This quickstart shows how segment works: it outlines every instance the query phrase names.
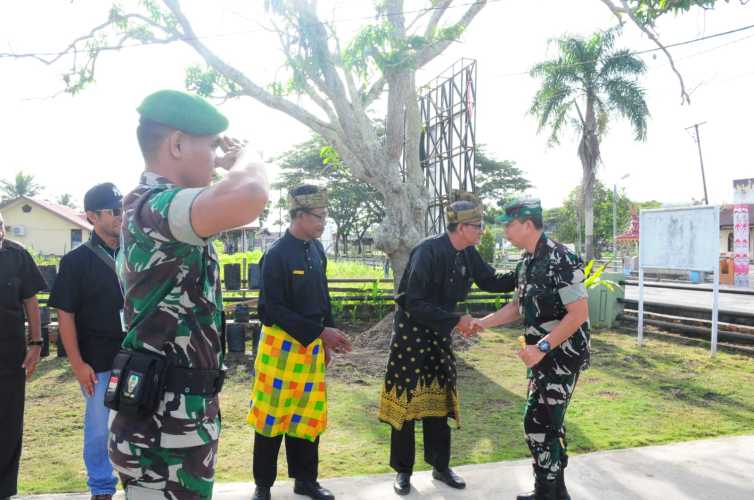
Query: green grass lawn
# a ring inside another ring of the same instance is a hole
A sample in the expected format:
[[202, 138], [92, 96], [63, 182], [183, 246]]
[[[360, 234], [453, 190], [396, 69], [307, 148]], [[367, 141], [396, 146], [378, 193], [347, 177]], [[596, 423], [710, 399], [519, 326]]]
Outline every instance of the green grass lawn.
[[[614, 332], [596, 332], [593, 342], [593, 367], [581, 376], [567, 419], [571, 453], [580, 453], [724, 435], [754, 433], [754, 358], [721, 352], [713, 359], [705, 347], [651, 336], [644, 347], [637, 348], [634, 337]], [[477, 463], [527, 457], [521, 422], [526, 386], [523, 367], [515, 354], [517, 330], [484, 333], [480, 344], [458, 355], [463, 428], [453, 431], [452, 464]], [[21, 493], [84, 491], [87, 485], [81, 453], [83, 399], [64, 361], [53, 358], [44, 361], [28, 387], [25, 443], [21, 469]], [[376, 421], [380, 378], [363, 374], [350, 384], [331, 378], [329, 385], [330, 422], [328, 431], [321, 437], [320, 470], [322, 477], [388, 472], [389, 427]], [[251, 481], [252, 430], [244, 423], [250, 379], [247, 373], [233, 372], [222, 394], [223, 426], [217, 470], [217, 481]], [[281, 451], [279, 478], [287, 477], [284, 455]], [[417, 467], [423, 468], [420, 442], [417, 447]]]

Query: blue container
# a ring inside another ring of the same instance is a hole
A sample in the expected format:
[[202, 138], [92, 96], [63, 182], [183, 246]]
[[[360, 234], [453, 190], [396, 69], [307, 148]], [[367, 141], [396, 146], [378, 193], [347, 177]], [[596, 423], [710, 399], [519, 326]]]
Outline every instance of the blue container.
[[699, 271], [690, 271], [689, 276], [690, 281], [694, 284], [698, 284], [702, 283], [702, 273]]

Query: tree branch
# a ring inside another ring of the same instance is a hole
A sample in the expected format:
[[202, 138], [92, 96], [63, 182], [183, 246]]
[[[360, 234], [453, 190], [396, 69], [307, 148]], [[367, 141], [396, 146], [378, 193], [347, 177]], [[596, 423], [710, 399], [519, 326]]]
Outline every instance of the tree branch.
[[442, 0], [436, 5], [434, 7], [433, 13], [427, 26], [425, 29], [424, 38], [430, 40], [433, 36], [439, 22], [445, 13], [448, 7], [452, 4], [453, 0]]
[[682, 75], [676, 67], [673, 57], [664, 45], [660, 41], [658, 36], [647, 26], [638, 19], [628, 4], [626, 0], [620, 0], [621, 6], [614, 4], [612, 0], [601, 0], [613, 13], [620, 20], [622, 25], [621, 13], [627, 15], [637, 27], [649, 37], [665, 55], [669, 63], [672, 70], [678, 78], [681, 89], [681, 104], [690, 104], [690, 97], [686, 90], [684, 81]]
[[181, 10], [177, 0], [163, 0], [175, 17], [186, 35], [183, 39], [189, 45], [214, 69], [230, 80], [238, 83], [244, 90], [246, 94], [258, 100], [268, 106], [283, 112], [324, 136], [332, 136], [334, 130], [332, 125], [323, 121], [294, 103], [272, 94], [252, 81], [237, 69], [224, 61], [200, 41], [196, 36], [190, 23]]
[[364, 107], [368, 107], [374, 101], [379, 98], [383, 91], [386, 83], [385, 77], [380, 77], [372, 86], [366, 94], [364, 98]]
[[[428, 46], [417, 55], [416, 62], [416, 69], [421, 68], [443, 52], [454, 40], [440, 40]], [[451, 30], [461, 30], [466, 28], [487, 3], [487, 0], [481, 0], [470, 5], [470, 6], [459, 21], [450, 27]]]

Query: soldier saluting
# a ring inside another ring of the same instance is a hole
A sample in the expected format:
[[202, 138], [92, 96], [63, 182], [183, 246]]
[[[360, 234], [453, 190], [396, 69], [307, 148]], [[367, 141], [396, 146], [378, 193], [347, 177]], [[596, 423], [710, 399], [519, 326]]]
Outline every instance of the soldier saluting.
[[[218, 260], [211, 238], [222, 231], [246, 224], [260, 216], [268, 199], [268, 183], [263, 165], [250, 161], [238, 142], [218, 136], [228, 127], [228, 119], [202, 98], [173, 90], [163, 90], [146, 97], [138, 109], [141, 116], [136, 135], [147, 166], [138, 187], [125, 197], [121, 248], [117, 265], [125, 294], [125, 317], [128, 329], [122, 352], [116, 356], [105, 400], [116, 410], [111, 417], [109, 451], [112, 463], [123, 481], [128, 498], [211, 499], [220, 426], [218, 393], [223, 382], [223, 354], [221, 334], [222, 297]], [[214, 167], [229, 169], [224, 179], [210, 186]], [[216, 149], [220, 148], [226, 155], [216, 158]]]

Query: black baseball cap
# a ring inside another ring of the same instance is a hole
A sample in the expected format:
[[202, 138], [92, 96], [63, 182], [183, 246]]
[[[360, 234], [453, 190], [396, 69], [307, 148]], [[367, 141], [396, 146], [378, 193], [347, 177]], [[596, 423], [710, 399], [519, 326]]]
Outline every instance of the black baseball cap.
[[108, 182], [96, 185], [87, 191], [84, 197], [84, 208], [88, 211], [93, 211], [118, 208], [122, 208], [122, 196], [120, 192], [114, 184]]

